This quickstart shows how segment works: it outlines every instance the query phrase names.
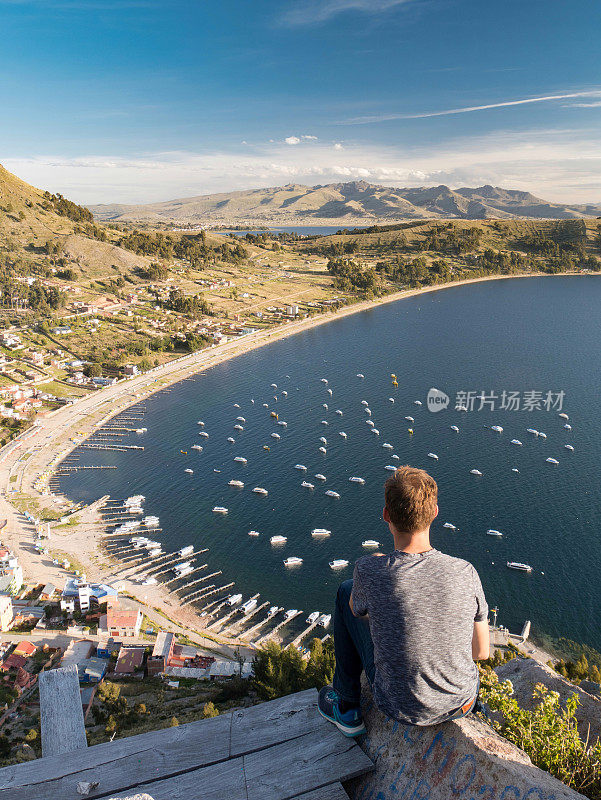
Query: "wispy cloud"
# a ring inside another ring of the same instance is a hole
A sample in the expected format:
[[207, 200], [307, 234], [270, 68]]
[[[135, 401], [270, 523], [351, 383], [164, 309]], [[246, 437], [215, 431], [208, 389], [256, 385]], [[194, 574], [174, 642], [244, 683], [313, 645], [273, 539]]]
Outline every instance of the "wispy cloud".
[[565, 107], [580, 108], [601, 108], [601, 101], [596, 101], [592, 102], [576, 103], [566, 104]]
[[284, 12], [280, 18], [280, 23], [292, 27], [320, 24], [339, 14], [347, 12], [360, 12], [374, 14], [385, 12], [395, 7], [415, 1], [416, 0], [305, 0], [301, 3], [296, 0], [294, 7]]
[[366, 124], [397, 120], [419, 119], [475, 112], [508, 107], [512, 107], [544, 102], [548, 102], [585, 97], [601, 97], [601, 90], [582, 91], [539, 96], [521, 99], [504, 101], [495, 103], [416, 113], [394, 113], [357, 117], [346, 120], [339, 124]]
[[285, 144], [294, 146], [299, 144], [303, 142], [316, 141], [318, 140], [318, 137], [311, 135], [304, 135], [298, 136], [292, 135], [284, 139]]
[[423, 186], [445, 184], [453, 187], [489, 184], [528, 191], [547, 200], [562, 202], [601, 202], [601, 130], [550, 129], [520, 132], [498, 131], [494, 134], [462, 137], [431, 146], [383, 147], [345, 143], [343, 149], [336, 148], [332, 142], [314, 143], [307, 148], [290, 147], [280, 141], [259, 146], [241, 146], [231, 151], [147, 153], [129, 157], [88, 156], [76, 158], [48, 156], [29, 158], [5, 158], [4, 165], [22, 178], [42, 188], [60, 192], [81, 203], [147, 203], [173, 198], [295, 183], [316, 184], [363, 179], [373, 183], [394, 186]]

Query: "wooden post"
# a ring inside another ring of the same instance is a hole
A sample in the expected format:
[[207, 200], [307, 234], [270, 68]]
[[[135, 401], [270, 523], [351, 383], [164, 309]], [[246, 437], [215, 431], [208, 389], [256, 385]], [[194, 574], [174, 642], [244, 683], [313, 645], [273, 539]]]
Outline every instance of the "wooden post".
[[77, 666], [72, 665], [40, 673], [39, 683], [42, 749], [42, 757], [70, 752], [88, 747], [87, 743]]

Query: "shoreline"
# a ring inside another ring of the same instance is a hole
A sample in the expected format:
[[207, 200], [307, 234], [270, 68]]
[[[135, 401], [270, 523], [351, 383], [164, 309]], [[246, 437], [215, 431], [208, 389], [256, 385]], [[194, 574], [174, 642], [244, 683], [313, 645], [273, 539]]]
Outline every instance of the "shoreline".
[[[59, 495], [45, 495], [34, 487], [37, 477], [46, 472], [52, 475], [52, 467], [74, 449], [97, 428], [114, 416], [154, 394], [192, 376], [270, 343], [347, 316], [406, 298], [453, 287], [486, 281], [555, 276], [536, 273], [517, 275], [493, 275], [396, 292], [381, 298], [357, 303], [307, 319], [286, 324], [176, 359], [152, 370], [83, 398], [50, 414], [0, 451], [0, 515], [9, 520], [2, 537], [12, 548], [22, 564], [25, 580], [62, 585], [67, 574], [46, 557], [33, 551], [33, 528], [10, 502], [13, 489], [35, 499], [46, 510], [56, 510], [70, 500]], [[119, 582], [125, 593], [134, 597], [152, 620], [152, 612], [168, 616], [174, 623], [203, 638], [203, 630], [198, 612], [189, 604], [183, 610], [177, 603], [177, 597], [163, 586], [147, 587], [117, 577], [123, 565], [102, 546], [104, 525], [93, 503], [75, 514], [77, 524], [53, 524], [49, 550], [63, 552], [84, 567], [89, 580]], [[212, 634], [207, 640], [235, 646], [235, 637]], [[576, 276], [584, 273], [559, 273], [563, 276]], [[590, 272], [584, 275], [601, 275]]]

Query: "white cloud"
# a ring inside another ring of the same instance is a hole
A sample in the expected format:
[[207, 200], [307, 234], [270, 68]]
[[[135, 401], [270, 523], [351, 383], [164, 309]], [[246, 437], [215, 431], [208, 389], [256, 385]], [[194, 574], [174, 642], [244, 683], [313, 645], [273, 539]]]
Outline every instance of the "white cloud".
[[453, 187], [489, 184], [528, 191], [550, 201], [573, 202], [601, 202], [601, 131], [594, 128], [587, 131], [567, 129], [533, 130], [520, 133], [502, 131], [489, 135], [457, 138], [432, 146], [392, 147], [347, 144], [339, 150], [331, 143], [313, 143], [308, 148], [289, 147], [282, 142], [254, 147], [248, 144], [234, 152], [216, 151], [204, 153], [166, 152], [130, 157], [91, 156], [78, 158], [50, 156], [5, 159], [4, 165], [20, 177], [42, 188], [60, 192], [79, 202], [91, 204], [100, 202], [145, 203], [181, 197], [295, 183], [317, 184], [360, 179], [391, 186], [425, 186], [445, 183]]
[[299, 144], [301, 140], [299, 137], [295, 136], [289, 136], [284, 140], [287, 145], [295, 145]]
[[575, 103], [567, 104], [563, 107], [582, 108], [601, 108], [601, 101], [594, 101], [596, 102], [585, 103], [587, 102], [579, 103]]
[[311, 135], [302, 135], [301, 138], [302, 140], [309, 141], [311, 140], [316, 141], [318, 140], [318, 137]]
[[419, 119], [467, 113], [537, 103], [584, 97], [601, 97], [601, 90], [589, 90], [576, 92], [547, 95], [529, 98], [472, 106], [418, 113], [395, 113], [366, 116], [345, 120], [343, 124], [365, 124], [396, 120]]
[[347, 12], [360, 12], [372, 14], [382, 13], [400, 5], [407, 4], [416, 0], [305, 0], [301, 2], [295, 0], [294, 6], [283, 13], [280, 18], [280, 23], [292, 27], [311, 25], [322, 23], [339, 14]]
[[[297, 145], [304, 141], [304, 142], [313, 141], [318, 141], [318, 137], [311, 135], [303, 135], [297, 136], [293, 135], [288, 137], [284, 140], [287, 145]], [[271, 142], [274, 140], [268, 140]]]
[[334, 144], [334, 150], [339, 150], [337, 151], [343, 150], [343, 145], [340, 143], [338, 142]]

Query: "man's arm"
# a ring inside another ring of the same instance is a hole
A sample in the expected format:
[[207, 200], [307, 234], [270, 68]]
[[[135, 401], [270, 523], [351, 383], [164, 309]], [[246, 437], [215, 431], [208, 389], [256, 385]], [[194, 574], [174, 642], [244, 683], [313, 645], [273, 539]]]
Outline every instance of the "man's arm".
[[349, 600], [349, 604], [351, 611], [355, 617], [365, 617], [369, 616], [367, 614], [363, 615], [356, 614], [354, 609], [353, 602], [353, 598], [352, 591]]
[[489, 658], [490, 652], [490, 640], [489, 629], [487, 620], [476, 622], [474, 622], [473, 636], [472, 641], [472, 654], [473, 660], [485, 660]]

